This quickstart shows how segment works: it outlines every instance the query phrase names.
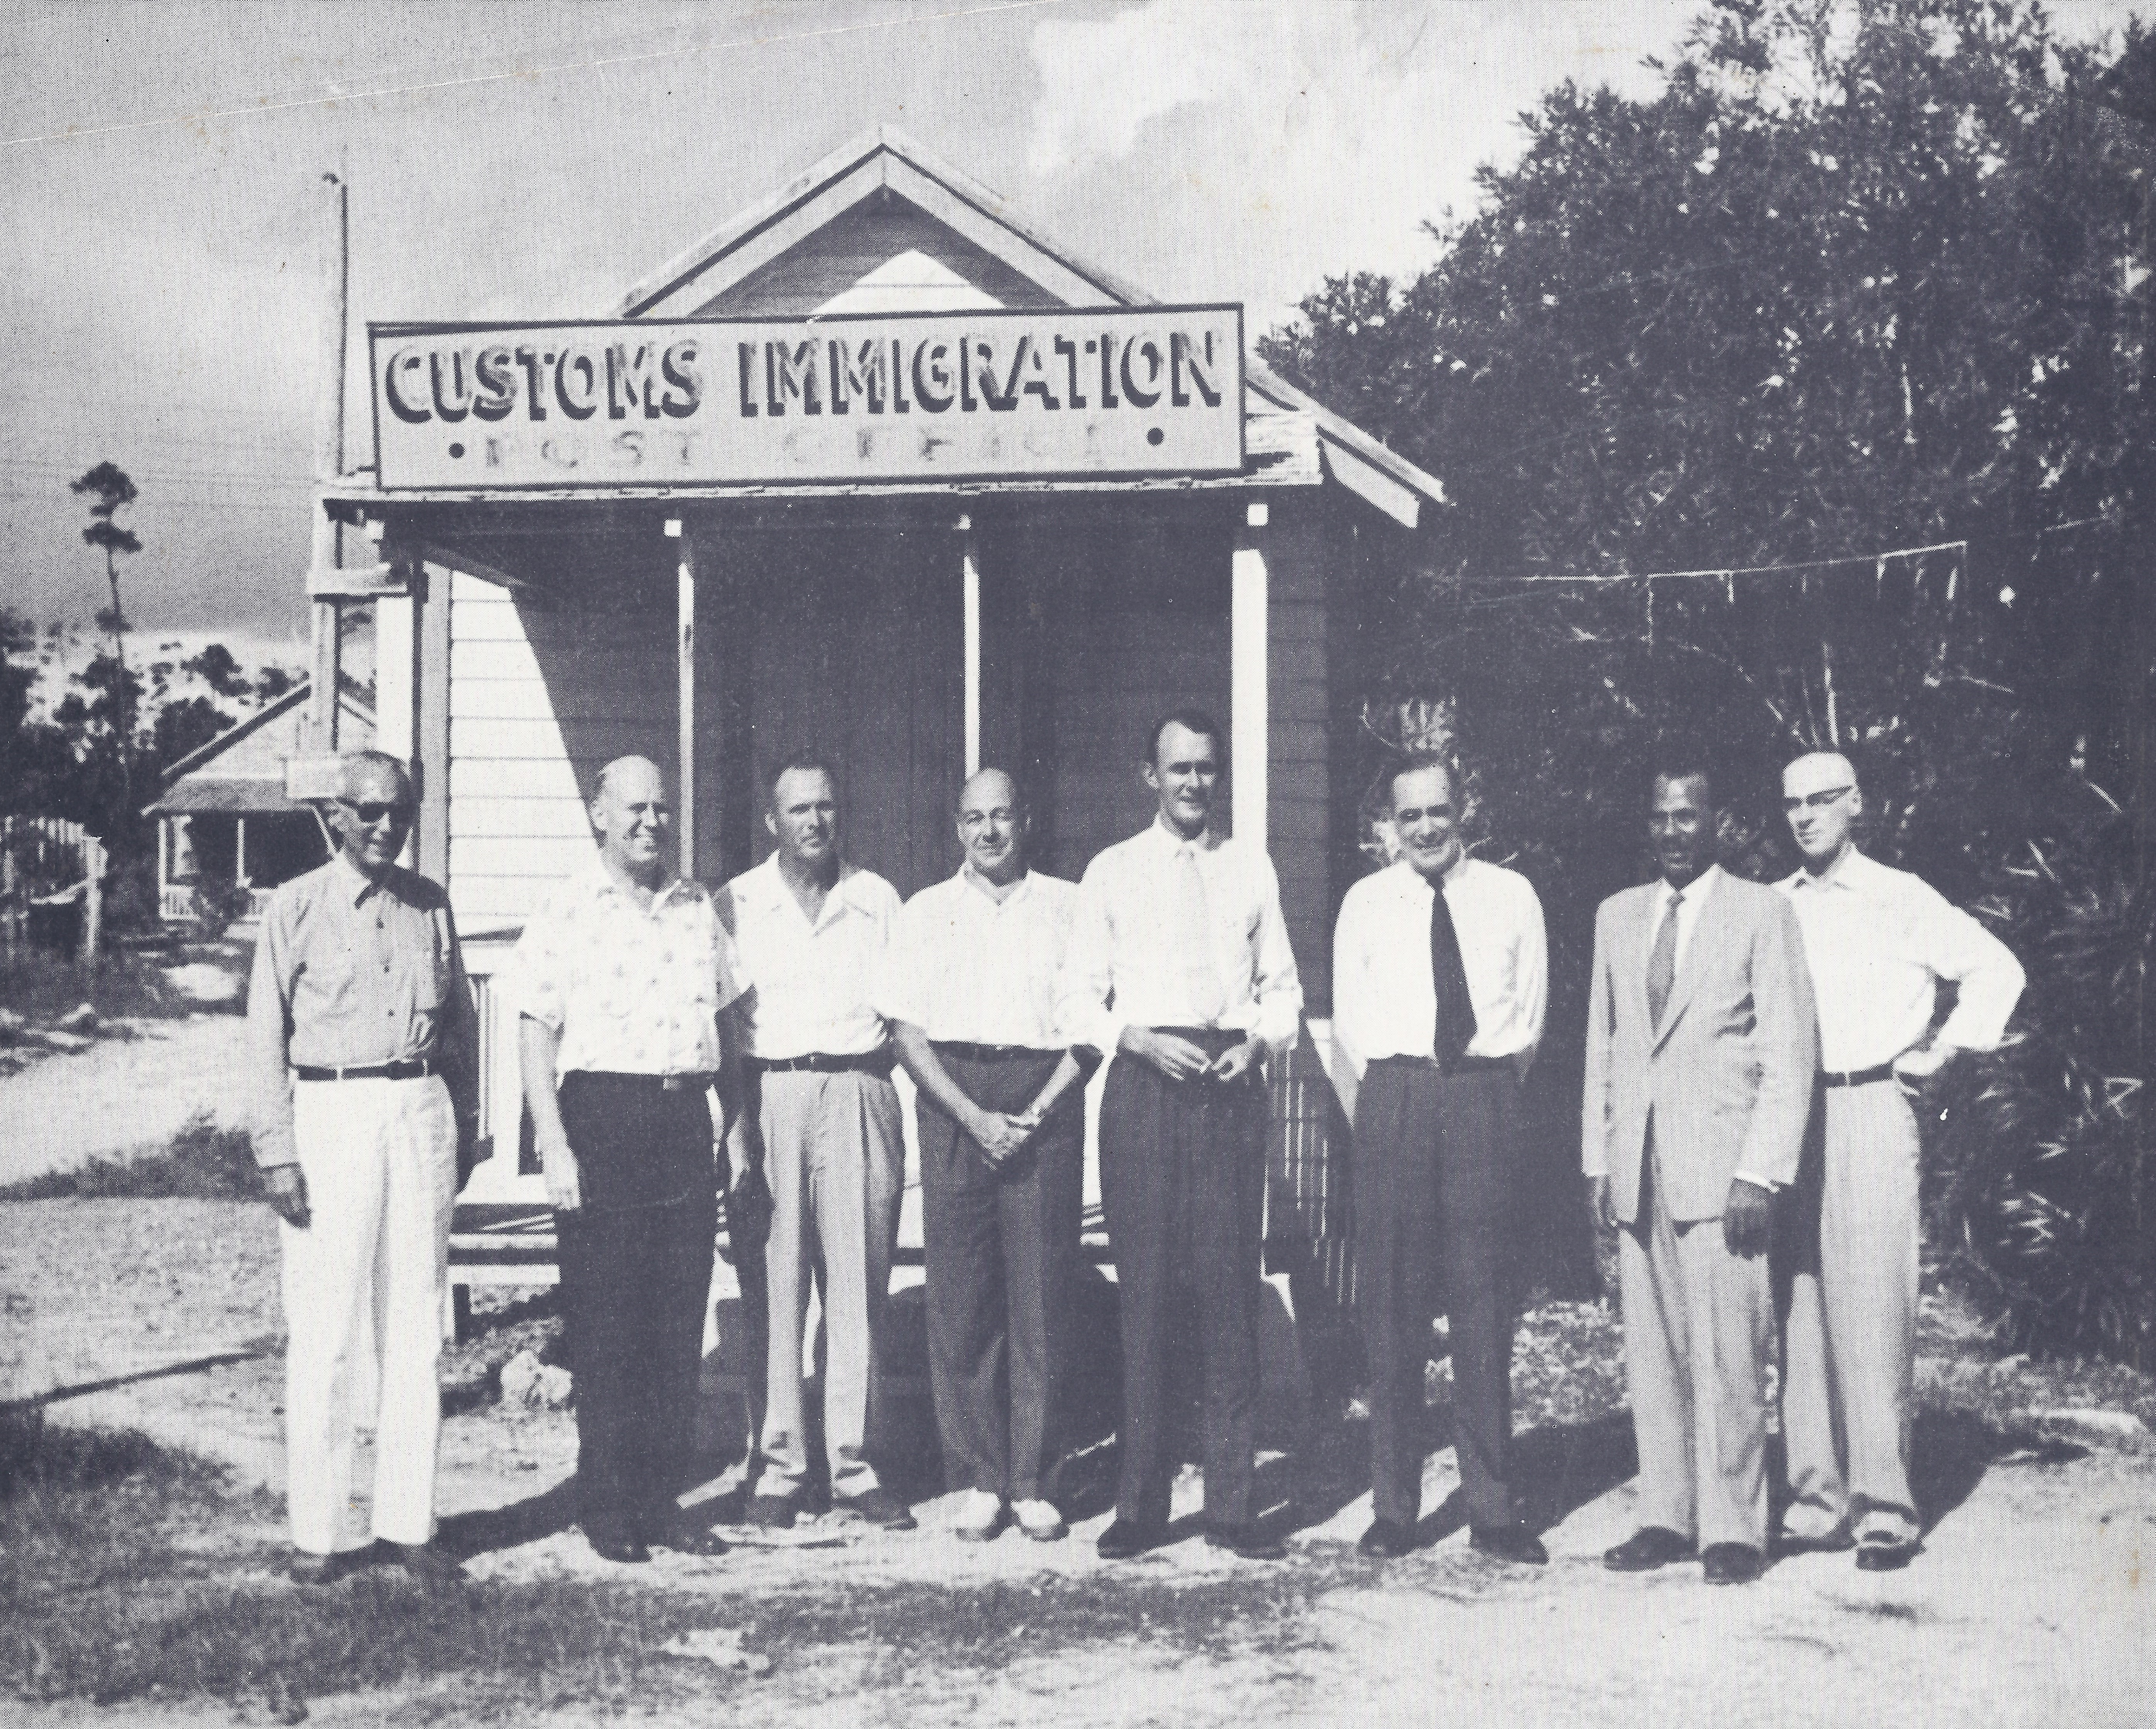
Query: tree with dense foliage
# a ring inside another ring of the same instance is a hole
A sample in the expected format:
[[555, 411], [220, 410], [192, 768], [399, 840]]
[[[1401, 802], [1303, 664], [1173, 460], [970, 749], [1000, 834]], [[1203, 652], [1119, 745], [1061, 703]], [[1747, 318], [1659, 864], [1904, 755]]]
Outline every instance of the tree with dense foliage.
[[[1857, 755], [1875, 815], [1870, 848], [1970, 900], [2083, 788], [2145, 811], [2152, 766], [2148, 693], [2156, 609], [2144, 599], [2156, 445], [2148, 224], [2156, 45], [2138, 24], [2112, 49], [2062, 40], [2039, 8], [2012, 0], [1723, 0], [1696, 23], [1651, 100], [1560, 86], [1526, 117], [1527, 150], [1512, 168], [1481, 172], [1476, 210], [1435, 228], [1440, 258], [1410, 284], [1359, 274], [1332, 280], [1260, 349], [1273, 365], [1443, 478], [1450, 499], [1430, 567], [1406, 586], [1371, 685], [1377, 731], [1408, 705], [1440, 711], [1479, 768], [1489, 846], [1516, 856], [1544, 891], [1556, 946], [1553, 1064], [1562, 1078], [1594, 904], [1640, 873], [1640, 773], [1659, 736], [1704, 734], [1719, 745], [1739, 807], [1730, 851], [1755, 873], [1792, 864], [1771, 806], [1774, 767], [1799, 748], [1835, 743]], [[1558, 1143], [1569, 1101], [1556, 1099], [1548, 1129]], [[2068, 765], [2083, 740], [2091, 783]]]

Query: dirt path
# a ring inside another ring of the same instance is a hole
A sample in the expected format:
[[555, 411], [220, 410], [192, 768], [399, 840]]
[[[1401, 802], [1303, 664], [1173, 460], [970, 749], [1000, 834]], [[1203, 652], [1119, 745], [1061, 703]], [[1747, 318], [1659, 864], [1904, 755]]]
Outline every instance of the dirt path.
[[[1238, 1562], [1188, 1539], [1135, 1563], [1106, 1567], [1092, 1552], [1105, 1507], [1059, 1545], [962, 1544], [947, 1533], [952, 1498], [922, 1501], [919, 1533], [884, 1536], [840, 1521], [816, 1523], [785, 1546], [745, 1544], [717, 1562], [666, 1556], [634, 1573], [597, 1561], [571, 1526], [572, 1415], [452, 1401], [442, 1464], [444, 1531], [483, 1580], [614, 1579], [721, 1599], [726, 1624], [755, 1628], [778, 1656], [768, 1676], [714, 1675], [693, 1707], [654, 1701], [648, 1720], [841, 1726], [960, 1722], [1045, 1729], [1305, 1723], [1355, 1728], [1436, 1722], [1604, 1725], [1777, 1722], [1811, 1729], [1962, 1729], [2064, 1721], [2095, 1729], [2148, 1722], [2148, 1661], [2156, 1650], [2156, 1443], [2032, 1444], [1953, 1403], [1969, 1381], [1948, 1357], [1928, 1358], [1918, 1460], [1940, 1517], [1916, 1564], [1902, 1574], [1859, 1574], [1846, 1555], [1785, 1559], [1753, 1588], [1709, 1590], [1691, 1565], [1635, 1578], [1607, 1573], [1599, 1554], [1633, 1526], [1619, 1417], [1558, 1423], [1537, 1472], [1555, 1483], [1547, 1571], [1493, 1568], [1470, 1553], [1459, 1531], [1382, 1570], [1358, 1558], [1351, 1546], [1369, 1516], [1351, 1453], [1267, 1463], [1275, 1485], [1296, 1478], [1316, 1515], [1280, 1569]], [[0, 1208], [0, 1276], [65, 1295], [60, 1347], [72, 1377], [144, 1376], [51, 1408], [53, 1422], [134, 1427], [230, 1461], [245, 1480], [281, 1485], [275, 1234], [263, 1209], [217, 1203], [60, 1201]], [[23, 1710], [26, 1722], [102, 1726], [234, 1721], [229, 1704]], [[999, 1615], [1009, 1624], [973, 1666], [921, 1657], [922, 1617]], [[426, 1690], [311, 1700], [313, 1723], [406, 1721], [430, 1712]], [[1437, 1506], [1457, 1485], [1447, 1449], [1426, 1472], [1425, 1506]], [[1548, 1316], [1529, 1322], [1522, 1361], [1556, 1352]], [[842, 1639], [803, 1633], [793, 1605], [855, 1630]], [[613, 1720], [619, 1701], [547, 1714], [549, 1723]], [[1044, 1590], [1077, 1606], [1060, 1619], [1023, 1607]], [[1144, 1619], [1125, 1612], [1133, 1593], [1152, 1590], [1158, 1614]], [[227, 1352], [237, 1359], [177, 1374], [146, 1372]], [[1199, 1483], [1186, 1472], [1175, 1511], [1195, 1512]], [[705, 1491], [721, 1496], [738, 1486], [732, 1470]]]
[[230, 1125], [244, 1121], [248, 1101], [242, 1056], [245, 1022], [239, 1015], [217, 1012], [172, 1018], [137, 1018], [109, 1024], [85, 1049], [45, 1055], [0, 1080], [0, 1185], [165, 1142], [198, 1111]]

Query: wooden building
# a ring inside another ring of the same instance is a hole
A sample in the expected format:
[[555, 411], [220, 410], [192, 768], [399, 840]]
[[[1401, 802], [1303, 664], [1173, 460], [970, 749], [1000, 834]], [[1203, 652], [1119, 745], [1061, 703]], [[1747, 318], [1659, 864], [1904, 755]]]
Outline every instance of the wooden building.
[[[1150, 814], [1136, 768], [1152, 717], [1186, 701], [1214, 709], [1229, 726], [1233, 828], [1269, 847], [1322, 1053], [1333, 911], [1356, 874], [1363, 763], [1358, 720], [1372, 593], [1394, 579], [1442, 495], [1438, 482], [1245, 357], [1239, 306], [1165, 307], [1039, 233], [991, 191], [886, 129], [833, 155], [628, 288], [607, 318], [581, 326], [372, 326], [375, 462], [325, 488], [346, 549], [312, 576], [318, 611], [377, 596], [379, 741], [415, 758], [423, 793], [416, 862], [447, 884], [480, 975], [549, 885], [593, 854], [585, 807], [598, 767], [624, 752], [644, 752], [677, 773], [684, 863], [709, 881], [741, 871], [770, 848], [756, 808], [759, 763], [812, 742], [840, 765], [848, 854], [910, 894], [957, 864], [947, 811], [962, 775], [982, 762], [1017, 768], [1036, 804], [1041, 865], [1068, 877]], [[515, 1039], [493, 1031], [489, 1126], [498, 1150], [511, 1145]], [[1288, 1144], [1327, 1107], [1299, 1097], [1293, 1073], [1278, 1087]], [[467, 1193], [509, 1195], [517, 1162], [497, 1156]], [[1325, 1184], [1314, 1141], [1291, 1186], [1314, 1208]]]
[[[305, 680], [172, 765], [163, 774], [158, 796], [142, 813], [157, 820], [160, 916], [167, 922], [192, 922], [200, 916], [198, 898], [206, 889], [248, 890], [247, 915], [257, 911], [271, 889], [327, 860], [331, 839], [316, 808], [288, 793], [285, 764], [302, 752], [312, 692], [310, 681]], [[347, 751], [371, 746], [375, 715], [364, 690], [345, 679], [341, 693], [341, 744]]]

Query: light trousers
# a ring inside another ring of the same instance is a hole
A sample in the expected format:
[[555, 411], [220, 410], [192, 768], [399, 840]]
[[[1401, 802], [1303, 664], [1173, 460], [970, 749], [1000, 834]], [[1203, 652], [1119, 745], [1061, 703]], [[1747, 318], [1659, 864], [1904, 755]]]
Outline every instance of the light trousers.
[[[312, 1217], [305, 1229], [281, 1224], [283, 1296], [287, 1329], [285, 1419], [290, 1522], [295, 1547], [317, 1555], [365, 1547], [351, 1519], [355, 1427], [371, 1423], [376, 1434], [372, 1537], [402, 1543], [425, 1543], [434, 1534], [435, 1465], [442, 1413], [438, 1380], [449, 1236], [457, 1183], [455, 1121], [448, 1090], [440, 1078], [297, 1083], [295, 1091], [295, 1143]], [[362, 1376], [363, 1316], [372, 1315], [372, 1376]], [[356, 1409], [356, 1390], [371, 1381], [377, 1393], [373, 1411]]]
[[766, 1255], [769, 1335], [760, 1495], [793, 1498], [806, 1486], [809, 1469], [803, 1388], [803, 1356], [811, 1279], [819, 1272], [826, 1347], [823, 1393], [824, 1439], [831, 1490], [835, 1496], [853, 1497], [876, 1488], [879, 1480], [867, 1455], [903, 1182], [904, 1147], [900, 1102], [889, 1076], [864, 1072], [778, 1071], [759, 1076], [759, 1116], [773, 1207]]
[[1639, 1455], [1639, 1524], [1669, 1529], [1707, 1547], [1731, 1542], [1763, 1550], [1767, 1537], [1766, 1369], [1773, 1340], [1774, 1303], [1767, 1255], [1740, 1257], [1727, 1250], [1721, 1218], [1677, 1224], [1666, 1210], [1658, 1155], [1650, 1141], [1638, 1219], [1618, 1232], [1628, 1381]]
[[1897, 1082], [1889, 1080], [1824, 1092], [1823, 1143], [1817, 1193], [1800, 1197], [1809, 1204], [1792, 1270], [1786, 1318], [1783, 1417], [1792, 1501], [1784, 1526], [1793, 1537], [1821, 1539], [1848, 1526], [1903, 1541], [1916, 1537], [1920, 1526], [1908, 1477], [1919, 1269], [1919, 1133], [1913, 1113]]

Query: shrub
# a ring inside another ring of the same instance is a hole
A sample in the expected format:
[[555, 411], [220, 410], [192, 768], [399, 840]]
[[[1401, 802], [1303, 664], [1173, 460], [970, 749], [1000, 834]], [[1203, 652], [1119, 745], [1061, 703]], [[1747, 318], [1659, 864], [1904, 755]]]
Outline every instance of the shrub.
[[2156, 1224], [2147, 1193], [2156, 1168], [2156, 1123], [2148, 1107], [2145, 988], [2156, 941], [2156, 895], [2139, 875], [2132, 823], [2117, 815], [2034, 843], [2001, 873], [1996, 890], [1974, 909], [2022, 959], [2030, 979], [2010, 1041], [1945, 1102], [1935, 1127], [1929, 1174], [1934, 1235], [2016, 1346], [2041, 1350], [2102, 1352], [2145, 1368], [2156, 1362]]
[[117, 1159], [99, 1157], [70, 1168], [47, 1172], [0, 1188], [0, 1202], [64, 1198], [177, 1198], [247, 1200], [264, 1193], [249, 1135], [246, 1130], [218, 1126], [207, 1113], [197, 1113], [163, 1149]]

